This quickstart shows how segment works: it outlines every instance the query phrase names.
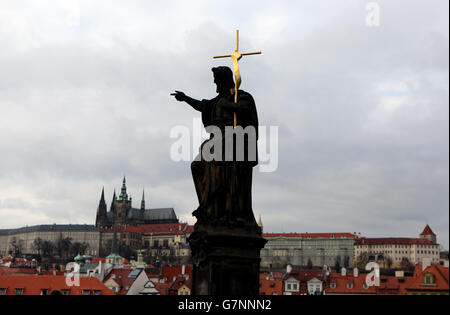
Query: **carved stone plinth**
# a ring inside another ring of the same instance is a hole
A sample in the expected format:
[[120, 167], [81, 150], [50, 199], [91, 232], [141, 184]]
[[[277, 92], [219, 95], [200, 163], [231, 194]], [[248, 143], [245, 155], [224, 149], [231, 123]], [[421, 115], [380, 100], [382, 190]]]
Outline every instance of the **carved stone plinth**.
[[267, 241], [261, 235], [261, 229], [257, 226], [222, 226], [202, 224], [198, 224], [195, 228], [195, 232], [190, 236], [189, 241], [191, 247], [193, 262], [193, 295], [232, 296], [255, 296], [259, 294], [259, 284], [260, 252]]

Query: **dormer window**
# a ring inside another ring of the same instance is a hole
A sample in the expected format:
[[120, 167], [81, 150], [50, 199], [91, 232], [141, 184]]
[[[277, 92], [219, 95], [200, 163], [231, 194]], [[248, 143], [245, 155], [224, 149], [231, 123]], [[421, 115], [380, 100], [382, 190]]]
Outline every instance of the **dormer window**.
[[353, 287], [353, 283], [348, 283], [347, 286], [348, 289], [353, 289], [354, 285]]
[[434, 275], [429, 273], [427, 274], [425, 274], [424, 279], [424, 284], [429, 285], [435, 284], [434, 283]]
[[335, 289], [337, 286], [335, 282], [331, 282], [333, 283], [330, 283], [330, 287], [331, 289]]

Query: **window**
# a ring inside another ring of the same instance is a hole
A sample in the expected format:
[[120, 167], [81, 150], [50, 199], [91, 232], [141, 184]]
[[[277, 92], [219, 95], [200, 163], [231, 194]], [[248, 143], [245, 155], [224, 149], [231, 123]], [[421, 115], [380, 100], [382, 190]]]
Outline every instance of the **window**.
[[90, 291], [88, 290], [82, 290], [82, 295], [90, 295]]
[[292, 290], [292, 285], [291, 284], [287, 284], [287, 290], [290, 290], [288, 291]]
[[429, 284], [430, 285], [434, 283], [434, 276], [431, 274], [426, 274], [424, 277], [424, 282], [425, 284]]
[[347, 288], [349, 289], [353, 289], [353, 283], [348, 283]]
[[5, 288], [0, 288], [0, 295], [6, 295], [7, 289]]
[[48, 295], [49, 291], [48, 289], [42, 289], [41, 291], [41, 295]]
[[101, 295], [101, 291], [99, 290], [95, 290], [94, 293], [94, 295]]
[[18, 295], [23, 295], [24, 289], [22, 288], [16, 288], [15, 290], [15, 294]]
[[336, 287], [336, 283], [332, 282], [334, 283], [330, 283], [330, 287], [331, 289], [335, 289]]
[[63, 295], [69, 295], [70, 291], [68, 290], [63, 290], [61, 291]]

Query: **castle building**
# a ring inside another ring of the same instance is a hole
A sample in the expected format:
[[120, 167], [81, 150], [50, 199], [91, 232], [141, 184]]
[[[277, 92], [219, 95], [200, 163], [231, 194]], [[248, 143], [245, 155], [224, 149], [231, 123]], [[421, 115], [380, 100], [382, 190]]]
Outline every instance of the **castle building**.
[[419, 264], [423, 263], [424, 259], [430, 259], [432, 263], [439, 263], [440, 257], [440, 246], [437, 242], [436, 234], [432, 230], [428, 224], [418, 238], [359, 238], [355, 243], [355, 260], [364, 255], [368, 255], [369, 260], [384, 262], [390, 261], [391, 266], [387, 267], [399, 267], [406, 262], [409, 262], [413, 264]]
[[261, 268], [283, 268], [287, 264], [300, 267], [304, 267], [310, 264], [317, 267], [328, 266], [335, 266], [337, 261], [342, 266], [351, 266], [354, 255], [354, 245], [356, 236], [350, 233], [293, 233], [289, 234], [283, 233], [264, 233], [263, 237], [269, 241], [261, 251]]
[[128, 196], [127, 191], [126, 180], [124, 177], [120, 195], [117, 199], [115, 190], [114, 193], [109, 211], [107, 211], [107, 207], [105, 199], [104, 189], [103, 188], [97, 212], [96, 221], [96, 227], [104, 229], [111, 229], [115, 224], [118, 228], [122, 227], [156, 224], [172, 224], [179, 223], [178, 219], [173, 208], [151, 209], [146, 209], [145, 202], [145, 196], [143, 191], [141, 204], [140, 208], [132, 208], [132, 198]]

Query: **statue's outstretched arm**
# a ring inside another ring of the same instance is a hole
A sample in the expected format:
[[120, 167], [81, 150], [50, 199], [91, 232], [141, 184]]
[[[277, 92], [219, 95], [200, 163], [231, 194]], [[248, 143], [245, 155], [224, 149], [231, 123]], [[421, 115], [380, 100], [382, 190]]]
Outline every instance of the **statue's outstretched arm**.
[[195, 99], [188, 96], [184, 93], [179, 91], [174, 91], [176, 92], [170, 95], [174, 96], [178, 101], [182, 102], [186, 102], [187, 103], [196, 110], [202, 112], [203, 108], [203, 103], [200, 101]]

